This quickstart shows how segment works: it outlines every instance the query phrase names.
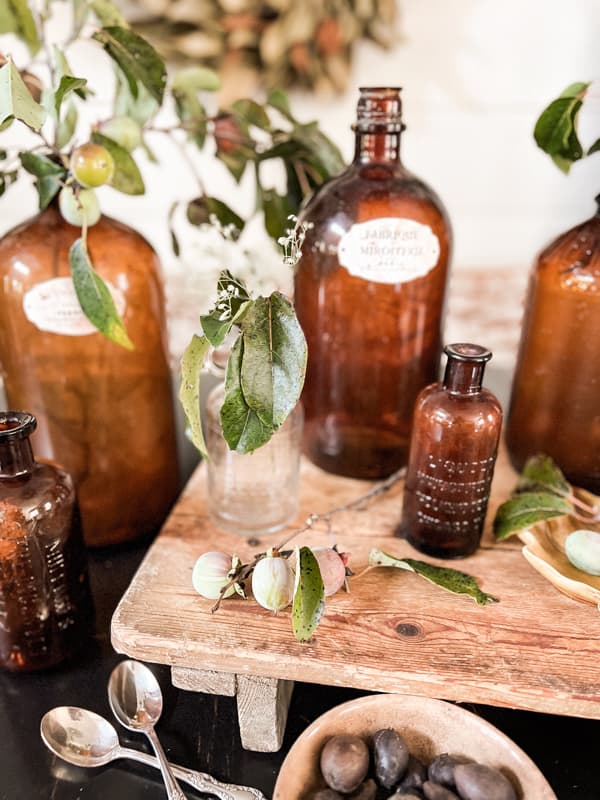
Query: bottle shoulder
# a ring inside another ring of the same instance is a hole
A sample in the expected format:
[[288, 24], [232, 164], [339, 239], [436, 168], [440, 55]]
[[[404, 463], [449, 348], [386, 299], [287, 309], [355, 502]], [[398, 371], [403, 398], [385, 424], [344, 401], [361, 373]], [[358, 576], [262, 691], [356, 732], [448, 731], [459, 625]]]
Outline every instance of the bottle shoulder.
[[600, 296], [600, 216], [596, 215], [557, 237], [542, 250], [535, 263], [533, 275], [549, 285], [558, 288], [576, 290], [589, 295], [593, 294]]
[[457, 394], [449, 392], [444, 388], [441, 381], [424, 389], [417, 399], [415, 410], [415, 424], [421, 421], [425, 424], [428, 420], [444, 427], [450, 427], [458, 422], [464, 423], [469, 421], [477, 427], [483, 424], [492, 425], [500, 425], [503, 414], [501, 404], [493, 393], [484, 387], [477, 394]]
[[50, 462], [36, 461], [33, 471], [27, 479], [18, 479], [0, 480], [0, 500], [19, 509], [27, 521], [37, 521], [54, 516], [59, 509], [72, 506], [75, 501], [75, 492], [72, 479], [63, 469]]

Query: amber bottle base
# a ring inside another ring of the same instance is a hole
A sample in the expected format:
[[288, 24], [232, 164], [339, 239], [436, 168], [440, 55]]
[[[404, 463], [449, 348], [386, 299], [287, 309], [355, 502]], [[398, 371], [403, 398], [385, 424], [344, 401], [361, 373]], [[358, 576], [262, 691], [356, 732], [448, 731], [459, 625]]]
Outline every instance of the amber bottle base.
[[331, 424], [322, 420], [312, 420], [305, 424], [304, 451], [308, 458], [321, 469], [341, 476], [368, 480], [383, 479], [407, 464], [408, 446], [406, 438], [399, 436], [395, 433], [367, 426], [363, 426]]
[[413, 538], [409, 535], [405, 535], [400, 528], [395, 535], [401, 538], [405, 538], [411, 546], [420, 552], [431, 557], [442, 559], [458, 559], [467, 557], [476, 552], [478, 545], [477, 543], [469, 549], [462, 547], [437, 547], [426, 544]]

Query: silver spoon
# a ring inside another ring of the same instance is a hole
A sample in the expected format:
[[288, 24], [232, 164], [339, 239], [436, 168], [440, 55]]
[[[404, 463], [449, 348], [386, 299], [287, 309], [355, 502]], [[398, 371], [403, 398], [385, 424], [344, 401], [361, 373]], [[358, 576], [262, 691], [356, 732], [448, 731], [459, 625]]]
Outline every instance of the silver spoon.
[[[122, 758], [130, 759], [155, 768], [160, 768], [157, 759], [149, 754], [120, 746], [116, 730], [107, 720], [91, 711], [75, 707], [57, 707], [47, 712], [41, 720], [40, 729], [41, 737], [48, 749], [64, 761], [79, 767], [98, 767]], [[171, 765], [173, 772], [179, 780], [184, 781], [198, 790], [212, 794], [221, 800], [267, 800], [259, 790], [249, 787], [240, 787], [219, 782], [212, 776], [175, 765]]]

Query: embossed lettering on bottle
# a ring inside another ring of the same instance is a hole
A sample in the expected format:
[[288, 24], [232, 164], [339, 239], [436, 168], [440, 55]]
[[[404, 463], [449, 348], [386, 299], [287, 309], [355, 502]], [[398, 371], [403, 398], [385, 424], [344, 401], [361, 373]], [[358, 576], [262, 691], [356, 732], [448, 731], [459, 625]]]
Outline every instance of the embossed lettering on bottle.
[[413, 423], [409, 461], [405, 485], [400, 533], [420, 551], [439, 557], [456, 557], [470, 554], [477, 548], [483, 529], [499, 439], [502, 416], [500, 405], [492, 393], [482, 387], [483, 370], [492, 353], [477, 345], [457, 344], [445, 348], [448, 358], [444, 381], [426, 387], [417, 398]]

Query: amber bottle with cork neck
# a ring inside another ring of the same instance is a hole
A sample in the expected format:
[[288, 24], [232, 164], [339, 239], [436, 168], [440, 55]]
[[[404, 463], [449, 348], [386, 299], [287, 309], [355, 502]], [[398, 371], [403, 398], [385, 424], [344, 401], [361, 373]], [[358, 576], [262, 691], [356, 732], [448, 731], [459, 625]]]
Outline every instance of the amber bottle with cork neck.
[[553, 457], [572, 484], [600, 494], [600, 194], [596, 215], [560, 236], [541, 252], [530, 279], [507, 426], [506, 441], [513, 465], [520, 470], [528, 457], [541, 453]]
[[353, 164], [317, 192], [301, 215], [300, 222], [308, 225], [295, 280], [295, 306], [308, 343], [308, 369], [302, 401], [305, 409], [304, 451], [319, 466], [334, 473], [360, 478], [382, 478], [406, 463], [413, 405], [420, 390], [437, 377], [441, 345], [441, 326], [452, 237], [445, 210], [436, 195], [420, 180], [405, 169], [400, 160], [400, 138], [402, 129], [400, 90], [396, 88], [361, 88], [355, 126], [356, 146]]
[[72, 479], [56, 465], [35, 462], [29, 438], [35, 429], [37, 420], [30, 414], [21, 412], [0, 412], [0, 666], [14, 672], [44, 669], [55, 665], [73, 654], [87, 638], [92, 624], [92, 609], [78, 509]]
[[474, 344], [453, 344], [444, 348], [448, 358], [443, 382], [430, 385], [420, 393], [415, 408], [409, 460], [404, 493], [400, 534], [421, 552], [440, 558], [451, 558], [469, 555], [478, 547], [483, 529], [501, 429], [502, 409], [496, 397], [482, 386], [485, 365], [492, 355], [489, 350]]

